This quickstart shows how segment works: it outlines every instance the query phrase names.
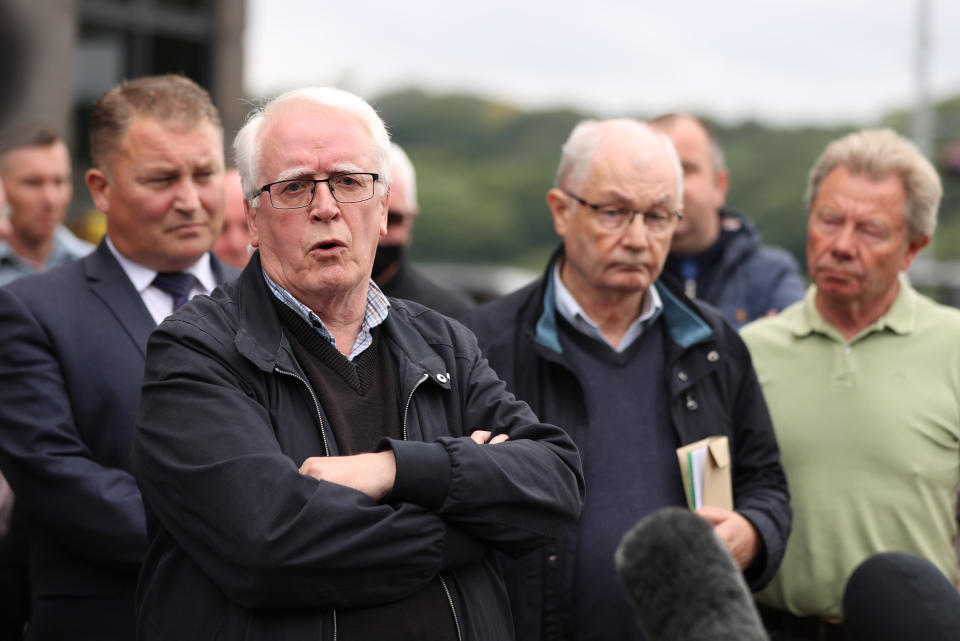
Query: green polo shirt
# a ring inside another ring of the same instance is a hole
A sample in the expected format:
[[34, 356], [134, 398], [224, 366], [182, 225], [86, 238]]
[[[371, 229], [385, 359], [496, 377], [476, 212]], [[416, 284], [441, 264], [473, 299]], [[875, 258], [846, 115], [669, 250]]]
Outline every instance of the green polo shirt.
[[793, 528], [778, 575], [757, 597], [762, 604], [799, 615], [841, 616], [843, 591], [850, 573], [868, 556], [882, 551], [901, 550], [930, 559], [952, 582], [957, 580], [956, 535], [956, 488], [960, 478], [960, 310], [943, 306], [916, 292], [901, 278], [900, 292], [886, 315], [849, 341], [824, 321], [814, 305], [816, 290], [812, 285], [803, 299], [773, 318], [759, 320], [744, 328], [741, 334], [749, 348], [772, 418], [791, 495], [794, 514]]

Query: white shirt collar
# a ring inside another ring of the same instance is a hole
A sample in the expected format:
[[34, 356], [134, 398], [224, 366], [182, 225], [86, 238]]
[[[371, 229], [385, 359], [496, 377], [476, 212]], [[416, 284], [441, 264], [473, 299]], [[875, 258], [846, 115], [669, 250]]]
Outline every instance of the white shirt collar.
[[[137, 291], [142, 294], [146, 289], [150, 287], [158, 271], [140, 264], [121, 254], [116, 248], [108, 236], [106, 244], [125, 272]], [[217, 285], [212, 269], [209, 252], [205, 252], [198, 261], [184, 271], [195, 276], [204, 290], [200, 293], [211, 293]]]

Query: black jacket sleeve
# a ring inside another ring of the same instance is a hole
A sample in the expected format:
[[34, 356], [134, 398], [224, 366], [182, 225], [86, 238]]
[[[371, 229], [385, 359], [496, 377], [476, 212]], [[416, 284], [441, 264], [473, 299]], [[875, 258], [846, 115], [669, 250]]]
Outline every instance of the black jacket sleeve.
[[[458, 359], [454, 380], [463, 410], [459, 431], [430, 442], [390, 441], [398, 460], [398, 483], [390, 498], [395, 501], [411, 501], [427, 507], [476, 538], [501, 551], [516, 555], [530, 551], [556, 537], [579, 516], [584, 496], [584, 483], [577, 449], [567, 434], [558, 427], [540, 422], [526, 403], [517, 400], [483, 358], [472, 335], [466, 333], [462, 359]], [[509, 436], [508, 441], [492, 445], [477, 443], [468, 437], [472, 431], [481, 429]]]

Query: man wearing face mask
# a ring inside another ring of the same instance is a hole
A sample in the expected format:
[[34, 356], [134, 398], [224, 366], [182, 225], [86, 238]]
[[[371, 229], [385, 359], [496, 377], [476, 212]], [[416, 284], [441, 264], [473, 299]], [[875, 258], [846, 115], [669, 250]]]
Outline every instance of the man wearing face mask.
[[412, 300], [451, 317], [456, 317], [473, 307], [473, 302], [465, 295], [455, 290], [441, 286], [428, 278], [410, 264], [405, 252], [412, 239], [412, 228], [419, 211], [416, 193], [416, 180], [415, 171], [408, 156], [398, 145], [391, 143], [390, 160], [394, 181], [390, 193], [387, 234], [380, 239], [373, 266], [373, 279], [387, 296]]

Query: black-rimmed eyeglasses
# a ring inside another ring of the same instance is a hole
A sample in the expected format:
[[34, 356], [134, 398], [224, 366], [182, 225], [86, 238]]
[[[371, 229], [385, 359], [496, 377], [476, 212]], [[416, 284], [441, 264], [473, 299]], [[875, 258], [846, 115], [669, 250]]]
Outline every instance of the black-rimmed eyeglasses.
[[345, 204], [366, 201], [373, 197], [375, 184], [380, 174], [363, 172], [342, 174], [323, 179], [295, 179], [279, 181], [261, 187], [260, 192], [268, 192], [272, 206], [277, 209], [296, 209], [308, 207], [313, 202], [318, 183], [326, 183], [333, 197], [337, 202]]
[[565, 194], [579, 203], [594, 210], [594, 219], [600, 228], [612, 232], [618, 232], [627, 228], [638, 214], [642, 217], [644, 225], [649, 232], [656, 234], [665, 233], [670, 230], [674, 216], [678, 220], [682, 218], [682, 213], [678, 211], [641, 211], [591, 203], [580, 197], [566, 190], [562, 190]]

